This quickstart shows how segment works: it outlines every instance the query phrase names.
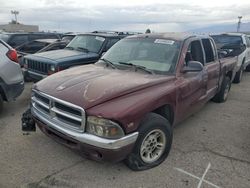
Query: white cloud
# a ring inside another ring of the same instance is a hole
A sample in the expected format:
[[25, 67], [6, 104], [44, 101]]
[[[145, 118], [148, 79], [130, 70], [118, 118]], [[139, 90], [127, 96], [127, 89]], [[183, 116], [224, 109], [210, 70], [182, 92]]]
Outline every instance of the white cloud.
[[149, 28], [156, 31], [182, 31], [189, 30], [194, 27], [200, 27], [207, 26], [218, 23], [236, 23], [238, 14], [243, 16], [243, 21], [250, 21], [250, 5], [249, 0], [241, 0], [236, 2], [235, 0], [222, 0], [218, 1], [212, 0], [208, 2], [197, 0], [178, 0], [174, 1], [146, 0], [128, 0], [124, 1], [110, 0], [101, 1], [99, 0], [84, 1], [76, 0], [56, 0], [52, 1], [48, 0], [36, 0], [38, 1], [26, 0], [20, 1], [16, 0], [7, 1], [1, 2], [0, 13], [0, 23], [5, 23], [10, 21], [14, 16], [10, 14], [10, 10], [15, 9], [19, 10], [20, 14], [18, 16], [19, 21], [26, 24], [35, 24], [39, 25], [41, 29], [48, 30], [81, 31], [86, 31], [107, 29], [120, 30], [143, 31]]

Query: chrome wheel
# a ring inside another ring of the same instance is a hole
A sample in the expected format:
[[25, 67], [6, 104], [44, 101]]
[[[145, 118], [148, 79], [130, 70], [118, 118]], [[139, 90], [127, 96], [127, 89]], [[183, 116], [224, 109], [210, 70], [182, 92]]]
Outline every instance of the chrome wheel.
[[162, 155], [165, 149], [166, 145], [166, 137], [163, 131], [159, 129], [155, 129], [157, 130], [153, 130], [147, 134], [142, 143], [140, 150], [140, 155], [142, 160], [146, 163], [152, 163], [158, 160]]
[[224, 93], [223, 100], [224, 98], [224, 102], [227, 98], [229, 93], [230, 88], [230, 84], [228, 83], [226, 86]]

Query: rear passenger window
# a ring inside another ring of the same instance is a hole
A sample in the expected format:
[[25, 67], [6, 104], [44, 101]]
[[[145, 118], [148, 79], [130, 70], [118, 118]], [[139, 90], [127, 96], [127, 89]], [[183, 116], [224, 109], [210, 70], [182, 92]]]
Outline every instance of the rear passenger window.
[[202, 39], [202, 43], [204, 48], [205, 53], [206, 63], [214, 62], [215, 60], [215, 54], [214, 49], [212, 45], [211, 40], [207, 39]]

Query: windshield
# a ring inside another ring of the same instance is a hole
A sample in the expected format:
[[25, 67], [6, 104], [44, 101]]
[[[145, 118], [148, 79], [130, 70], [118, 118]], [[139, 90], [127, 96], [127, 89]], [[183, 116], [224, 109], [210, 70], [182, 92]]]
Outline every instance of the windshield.
[[223, 35], [212, 35], [211, 37], [213, 38], [218, 48], [222, 48], [223, 46], [232, 45], [239, 45], [243, 43], [242, 40], [243, 39], [239, 36], [235, 36]]
[[9, 37], [9, 35], [5, 34], [0, 34], [0, 39], [4, 41], [4, 42], [8, 42], [7, 41]]
[[78, 35], [65, 47], [67, 48], [77, 50], [84, 50], [86, 51], [98, 53], [101, 48], [103, 43], [104, 43], [105, 39], [104, 37], [89, 35]]
[[177, 61], [180, 49], [180, 42], [164, 39], [140, 38], [132, 39], [124, 39], [118, 42], [112, 47], [108, 51], [108, 52], [102, 57], [115, 65], [125, 66], [129, 64], [131, 65], [140, 66], [145, 68], [155, 73], [162, 74], [166, 73], [173, 72]]

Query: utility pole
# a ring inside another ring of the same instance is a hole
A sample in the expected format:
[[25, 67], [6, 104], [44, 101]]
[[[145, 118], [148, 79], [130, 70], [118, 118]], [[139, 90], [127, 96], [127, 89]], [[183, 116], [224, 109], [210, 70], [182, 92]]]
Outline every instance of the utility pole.
[[15, 16], [15, 23], [17, 24], [18, 23], [17, 20], [17, 16], [19, 13], [19, 11], [13, 10], [11, 10], [11, 14], [14, 14]]
[[238, 16], [239, 22], [238, 20], [237, 31], [238, 33], [240, 30], [240, 28], [242, 16]]

